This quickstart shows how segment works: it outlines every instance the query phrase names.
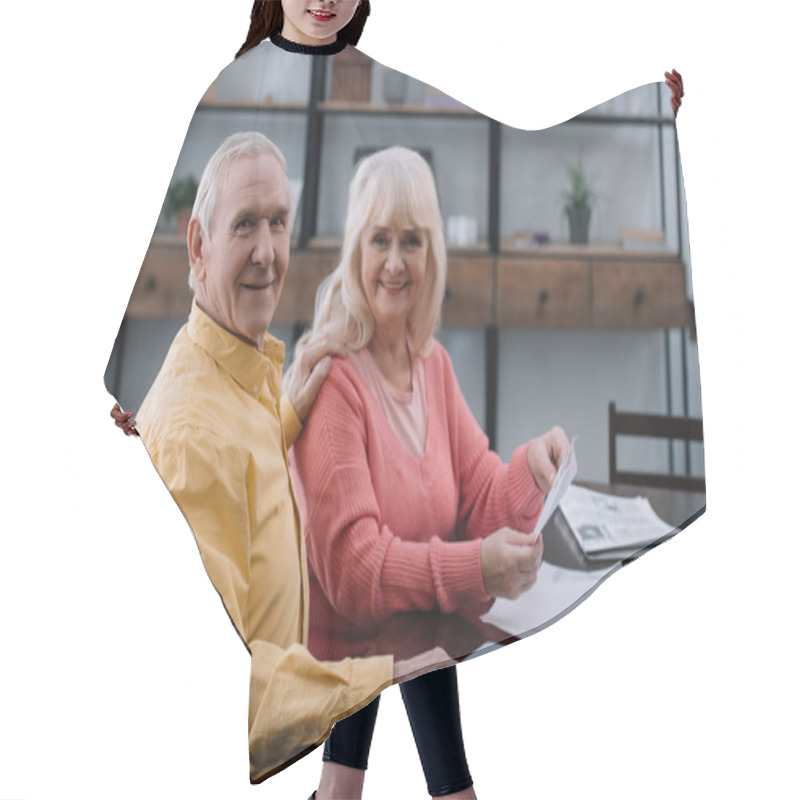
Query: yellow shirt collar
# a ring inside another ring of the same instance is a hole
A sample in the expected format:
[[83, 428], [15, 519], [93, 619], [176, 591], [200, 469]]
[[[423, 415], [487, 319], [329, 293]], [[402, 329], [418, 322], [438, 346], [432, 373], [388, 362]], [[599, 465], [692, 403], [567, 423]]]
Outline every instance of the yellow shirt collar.
[[247, 392], [251, 392], [255, 386], [259, 386], [273, 368], [276, 375], [280, 376], [285, 355], [285, 344], [267, 332], [262, 350], [258, 351], [223, 328], [207, 315], [193, 300], [188, 323], [188, 334], [191, 340], [201, 348]]

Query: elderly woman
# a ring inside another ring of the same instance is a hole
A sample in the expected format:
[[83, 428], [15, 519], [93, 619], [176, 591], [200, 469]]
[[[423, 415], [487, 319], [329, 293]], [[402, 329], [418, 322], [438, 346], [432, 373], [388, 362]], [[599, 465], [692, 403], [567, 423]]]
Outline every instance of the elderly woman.
[[[310, 578], [310, 648], [319, 659], [363, 655], [391, 614], [413, 610], [455, 611], [497, 597], [516, 597], [534, 583], [542, 555], [542, 542], [521, 531], [531, 531], [569, 443], [560, 427], [518, 447], [507, 465], [493, 452], [463, 398], [446, 351], [434, 338], [445, 289], [446, 252], [433, 174], [424, 159], [409, 149], [394, 146], [364, 159], [351, 182], [341, 262], [319, 288], [314, 326], [302, 344], [310, 346], [323, 337], [343, 343], [350, 353], [334, 362], [294, 451], [295, 475], [306, 533]], [[403, 692], [431, 796], [475, 797], [461, 739], [455, 667], [404, 684]], [[378, 702], [336, 725], [326, 745], [319, 797], [360, 795]]]

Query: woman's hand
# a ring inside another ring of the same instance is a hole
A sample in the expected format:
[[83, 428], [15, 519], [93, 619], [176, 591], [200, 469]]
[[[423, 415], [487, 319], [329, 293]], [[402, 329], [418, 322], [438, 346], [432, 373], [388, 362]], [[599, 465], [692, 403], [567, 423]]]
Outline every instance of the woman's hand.
[[437, 647], [413, 657], [394, 662], [393, 669], [393, 677], [395, 682], [411, 679], [431, 670], [455, 665], [455, 662], [443, 648]]
[[485, 592], [489, 597], [515, 599], [532, 587], [536, 579], [543, 555], [543, 541], [541, 535], [535, 539], [529, 534], [525, 534], [504, 528], [486, 537], [481, 544], [481, 565]]
[[527, 460], [530, 471], [536, 484], [541, 491], [546, 494], [551, 488], [556, 476], [558, 468], [569, 449], [569, 442], [562, 427], [556, 426], [543, 435], [533, 439], [529, 442], [527, 450]]
[[115, 425], [121, 429], [128, 437], [129, 435], [140, 436], [136, 428], [135, 412], [124, 412], [118, 403], [115, 403], [111, 411], [111, 416], [115, 421]]
[[670, 101], [673, 110], [676, 116], [681, 103], [681, 99], [684, 95], [683, 83], [682, 76], [674, 69], [670, 72], [665, 72], [666, 81], [665, 82], [672, 92], [673, 95]]
[[284, 376], [283, 389], [301, 422], [305, 422], [319, 391], [331, 367], [331, 356], [344, 356], [347, 348], [324, 337], [311, 347], [297, 343], [292, 364]]

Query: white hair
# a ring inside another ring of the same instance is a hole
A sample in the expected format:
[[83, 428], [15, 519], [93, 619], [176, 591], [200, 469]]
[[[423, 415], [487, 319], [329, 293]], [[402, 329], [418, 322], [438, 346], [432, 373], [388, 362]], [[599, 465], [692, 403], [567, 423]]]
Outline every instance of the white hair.
[[[280, 149], [269, 139], [260, 132], [248, 131], [233, 134], [224, 141], [211, 157], [204, 169], [193, 206], [190, 221], [196, 219], [204, 235], [211, 239], [211, 227], [218, 195], [231, 167], [239, 158], [256, 156], [266, 154], [274, 156], [281, 166], [282, 170], [286, 174], [286, 161]], [[190, 267], [189, 282], [192, 291], [196, 289], [194, 275]], [[294, 217], [293, 208], [289, 216], [289, 226], [290, 230]]]
[[425, 277], [419, 299], [409, 315], [407, 324], [412, 353], [429, 353], [440, 317], [446, 282], [446, 250], [441, 215], [432, 171], [426, 161], [417, 153], [407, 148], [395, 146], [375, 153], [360, 162], [350, 186], [341, 259], [331, 274], [323, 280], [317, 291], [314, 320], [311, 330], [301, 339], [305, 344], [327, 335], [355, 350], [363, 349], [372, 339], [375, 323], [362, 283], [360, 239], [363, 231], [371, 225], [423, 230], [429, 239]]

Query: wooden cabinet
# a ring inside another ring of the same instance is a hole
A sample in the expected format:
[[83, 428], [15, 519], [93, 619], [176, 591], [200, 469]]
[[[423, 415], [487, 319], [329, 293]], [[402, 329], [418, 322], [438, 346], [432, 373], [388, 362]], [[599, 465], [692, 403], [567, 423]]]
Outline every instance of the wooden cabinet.
[[470, 257], [458, 256], [448, 259], [447, 284], [442, 313], [442, 324], [447, 326], [484, 327], [493, 323], [493, 311], [492, 307], [493, 287], [494, 259], [490, 257]]
[[656, 259], [649, 262], [640, 259], [630, 262], [604, 261], [592, 263], [593, 324], [598, 327], [681, 327], [689, 324], [689, 304], [686, 298], [684, 265], [676, 258], [672, 260]]
[[[501, 327], [528, 328], [659, 328], [691, 326], [691, 306], [686, 295], [686, 273], [684, 264], [676, 255], [667, 253], [637, 253], [614, 247], [589, 245], [585, 247], [547, 247], [524, 257], [498, 259], [497, 278], [497, 324]], [[583, 258], [576, 257], [582, 251]]]
[[133, 290], [126, 312], [126, 317], [139, 318], [187, 318], [191, 303], [191, 292], [188, 282], [190, 269], [185, 237], [168, 234], [156, 234], [152, 240]]
[[584, 260], [554, 260], [547, 258], [499, 258], [498, 263], [497, 322], [500, 327], [588, 327], [591, 322], [590, 281], [590, 263]]
[[[590, 247], [552, 246], [521, 256], [451, 255], [448, 261], [447, 286], [443, 309], [443, 325], [457, 327], [484, 327], [495, 324], [502, 328], [640, 328], [683, 327], [691, 324], [691, 309], [686, 297], [684, 264], [674, 255], [655, 253], [628, 253], [620, 248]], [[185, 241], [174, 235], [158, 234], [153, 238], [125, 315], [136, 318], [186, 318], [192, 302], [188, 282], [189, 269]], [[295, 250], [292, 255], [281, 298], [272, 322], [277, 325], [309, 324], [312, 320], [317, 287], [337, 264], [338, 252], [330, 241], [326, 250]]]

